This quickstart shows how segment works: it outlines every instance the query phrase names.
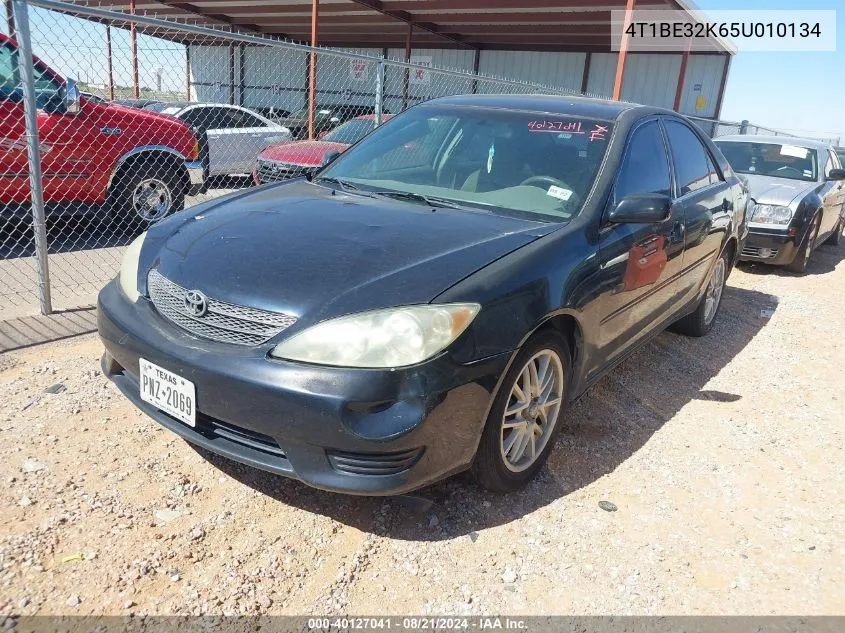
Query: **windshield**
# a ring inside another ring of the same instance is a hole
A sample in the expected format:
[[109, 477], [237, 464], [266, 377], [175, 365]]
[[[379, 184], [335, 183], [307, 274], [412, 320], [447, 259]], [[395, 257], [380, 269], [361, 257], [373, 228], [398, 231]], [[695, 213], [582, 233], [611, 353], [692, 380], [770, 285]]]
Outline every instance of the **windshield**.
[[817, 154], [815, 150], [794, 145], [747, 141], [721, 141], [717, 139], [715, 142], [735, 172], [754, 175], [760, 175], [804, 181], [816, 181], [818, 172], [817, 165]]
[[321, 139], [327, 141], [351, 145], [357, 142], [374, 129], [375, 125], [373, 120], [352, 120], [334, 129]]
[[359, 144], [339, 158], [318, 176], [354, 184], [355, 189], [372, 192], [397, 192], [421, 195], [497, 212], [529, 216], [542, 221], [566, 221], [578, 213], [592, 185], [608, 144], [612, 128], [609, 122], [570, 116], [470, 107], [443, 107], [420, 105], [382, 125]]

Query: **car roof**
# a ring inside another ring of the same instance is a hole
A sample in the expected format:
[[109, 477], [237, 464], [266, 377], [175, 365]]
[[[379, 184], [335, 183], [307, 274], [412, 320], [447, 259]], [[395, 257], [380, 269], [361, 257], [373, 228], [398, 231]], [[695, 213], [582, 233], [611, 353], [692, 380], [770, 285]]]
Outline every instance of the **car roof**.
[[469, 106], [545, 112], [560, 115], [573, 115], [614, 121], [624, 113], [634, 109], [641, 110], [644, 115], [650, 112], [677, 115], [677, 113], [669, 110], [619, 101], [571, 95], [546, 95], [542, 94], [504, 95], [470, 95], [442, 97], [424, 103], [452, 106]]
[[831, 147], [828, 143], [815, 139], [809, 139], [797, 137], [783, 136], [753, 135], [726, 135], [715, 138], [713, 142], [720, 141], [730, 141], [734, 142], [739, 141], [769, 144], [784, 145], [788, 145], [819, 150], [824, 151]]

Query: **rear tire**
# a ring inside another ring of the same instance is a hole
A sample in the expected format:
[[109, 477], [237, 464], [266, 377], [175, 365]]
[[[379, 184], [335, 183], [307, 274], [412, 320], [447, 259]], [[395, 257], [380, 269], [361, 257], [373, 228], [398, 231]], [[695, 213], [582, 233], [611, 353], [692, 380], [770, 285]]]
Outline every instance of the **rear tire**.
[[719, 259], [714, 266], [709, 279], [706, 291], [695, 311], [679, 320], [671, 326], [671, 330], [684, 335], [694, 337], [700, 337], [705, 335], [712, 329], [719, 311], [730, 267], [727, 252], [723, 252]]
[[569, 380], [571, 373], [571, 356], [567, 344], [554, 332], [544, 332], [530, 340], [518, 354], [502, 381], [489, 412], [472, 468], [472, 473], [477, 482], [485, 488], [499, 492], [512, 492], [525, 486], [543, 466], [551, 451], [561, 427], [560, 419], [566, 408]]
[[785, 266], [786, 270], [797, 274], [801, 274], [805, 273], [817, 238], [820, 226], [820, 215], [813, 219], [813, 223], [794, 258], [793, 261]]

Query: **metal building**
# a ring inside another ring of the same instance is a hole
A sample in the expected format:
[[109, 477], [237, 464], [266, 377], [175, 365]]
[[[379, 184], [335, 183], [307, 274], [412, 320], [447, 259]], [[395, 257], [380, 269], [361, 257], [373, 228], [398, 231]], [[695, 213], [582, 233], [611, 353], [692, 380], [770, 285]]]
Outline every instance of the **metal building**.
[[[440, 67], [520, 80], [583, 93], [672, 108], [689, 115], [718, 119], [734, 48], [723, 40], [708, 41], [708, 50], [691, 52], [619, 53], [612, 51], [611, 10], [672, 9], [694, 13], [698, 9], [688, 0], [189, 0], [72, 0], [84, 4], [270, 36]], [[292, 110], [308, 105], [309, 63], [300, 54], [287, 59], [277, 51], [246, 47], [190, 45], [191, 96], [204, 101], [229, 101], [248, 106], [273, 106]], [[316, 101], [356, 103], [356, 80], [341, 58], [323, 62], [315, 78]], [[437, 89], [396, 76], [387, 76], [385, 108], [393, 113], [409, 103], [437, 96]]]

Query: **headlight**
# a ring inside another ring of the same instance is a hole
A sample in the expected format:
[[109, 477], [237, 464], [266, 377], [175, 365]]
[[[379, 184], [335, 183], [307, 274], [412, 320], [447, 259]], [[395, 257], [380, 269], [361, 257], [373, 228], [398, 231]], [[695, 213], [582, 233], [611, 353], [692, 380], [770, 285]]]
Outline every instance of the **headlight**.
[[774, 205], [763, 204], [759, 204], [754, 207], [751, 218], [752, 222], [780, 225], [787, 225], [791, 221], [793, 213], [791, 209], [787, 207]]
[[126, 296], [134, 303], [140, 296], [138, 289], [138, 268], [140, 255], [147, 231], [135, 238], [127, 248], [124, 255], [120, 271], [119, 280], [120, 286]]
[[480, 310], [479, 304], [444, 304], [411, 306], [379, 310], [341, 317], [320, 323], [281, 343], [270, 352], [272, 357], [325, 365], [367, 368], [392, 368], [416, 364], [432, 357], [444, 349], [463, 333]]

